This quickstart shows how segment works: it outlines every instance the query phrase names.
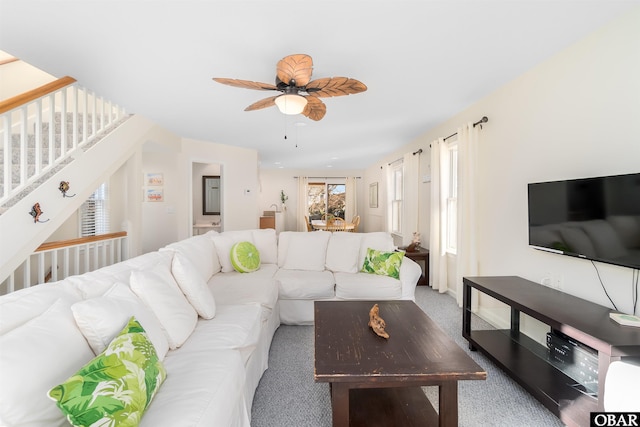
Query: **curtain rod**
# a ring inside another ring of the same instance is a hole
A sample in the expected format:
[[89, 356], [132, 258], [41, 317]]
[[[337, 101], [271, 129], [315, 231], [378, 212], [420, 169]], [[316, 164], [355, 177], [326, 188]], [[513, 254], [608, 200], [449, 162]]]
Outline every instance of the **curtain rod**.
[[[403, 160], [403, 158], [400, 158], [388, 163], [388, 166], [392, 165], [392, 164]], [[420, 154], [424, 151], [421, 148], [416, 151], [412, 153], [415, 157], [416, 154]]]
[[[473, 123], [473, 127], [480, 125], [481, 130], [482, 128], [482, 123], [484, 123], [488, 122], [488, 118], [485, 116], [484, 116], [477, 122]], [[454, 133], [448, 136], [443, 139], [445, 141], [457, 135], [457, 132]]]
[[[342, 176], [336, 176], [326, 177], [328, 176], [320, 177], [316, 177], [310, 176], [305, 178], [312, 179], [332, 179], [330, 178], [345, 179], [350, 177]], [[300, 178], [299, 176], [295, 176], [292, 178], [296, 179]], [[361, 179], [361, 177], [359, 176], [354, 177], [357, 179]]]

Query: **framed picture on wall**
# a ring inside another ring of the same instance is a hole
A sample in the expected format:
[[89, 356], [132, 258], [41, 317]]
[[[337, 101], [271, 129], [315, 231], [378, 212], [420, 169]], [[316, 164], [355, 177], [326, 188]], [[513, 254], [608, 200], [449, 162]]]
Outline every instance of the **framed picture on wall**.
[[378, 182], [375, 182], [370, 184], [369, 189], [369, 207], [372, 208], [377, 208], [378, 206]]
[[163, 193], [163, 189], [151, 188], [147, 188], [144, 192], [144, 201], [147, 202], [163, 202], [164, 200]]
[[146, 173], [145, 176], [145, 185], [148, 186], [163, 186], [164, 182], [163, 173]]

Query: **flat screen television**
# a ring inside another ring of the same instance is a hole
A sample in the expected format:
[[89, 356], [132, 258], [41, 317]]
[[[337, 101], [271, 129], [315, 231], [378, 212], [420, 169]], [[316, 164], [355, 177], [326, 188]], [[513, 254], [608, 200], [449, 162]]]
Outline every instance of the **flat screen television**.
[[533, 183], [528, 184], [528, 207], [529, 245], [537, 249], [633, 268], [640, 269], [640, 173], [558, 181]]

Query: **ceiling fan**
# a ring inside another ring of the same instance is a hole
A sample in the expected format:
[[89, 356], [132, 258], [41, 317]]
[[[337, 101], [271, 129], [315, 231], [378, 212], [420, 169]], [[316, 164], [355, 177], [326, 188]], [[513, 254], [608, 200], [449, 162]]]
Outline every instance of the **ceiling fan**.
[[260, 90], [275, 90], [283, 93], [275, 96], [263, 99], [248, 106], [245, 111], [258, 110], [276, 105], [283, 114], [302, 114], [315, 121], [321, 120], [326, 115], [326, 106], [319, 98], [356, 94], [367, 90], [366, 85], [355, 79], [344, 77], [333, 77], [311, 80], [313, 64], [311, 56], [304, 54], [295, 54], [284, 57], [277, 63], [275, 85], [271, 84], [244, 80], [225, 78], [212, 78], [216, 82], [236, 87]]

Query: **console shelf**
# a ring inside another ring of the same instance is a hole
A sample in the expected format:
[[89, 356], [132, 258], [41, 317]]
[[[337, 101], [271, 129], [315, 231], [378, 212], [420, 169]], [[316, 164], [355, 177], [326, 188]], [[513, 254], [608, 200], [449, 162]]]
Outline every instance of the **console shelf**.
[[[640, 329], [620, 326], [609, 319], [610, 309], [515, 276], [498, 276], [494, 277], [464, 277], [463, 337], [467, 339], [472, 350], [478, 350], [485, 354], [511, 377], [569, 426], [589, 426], [589, 412], [603, 410], [604, 380], [609, 364], [623, 357], [640, 355]], [[547, 348], [520, 331], [520, 312], [526, 314], [548, 325], [551, 331], [556, 331], [597, 351], [598, 363], [598, 386], [596, 395], [577, 385], [577, 381], [561, 369], [550, 359]], [[472, 288], [511, 306], [510, 330], [471, 330]]]

